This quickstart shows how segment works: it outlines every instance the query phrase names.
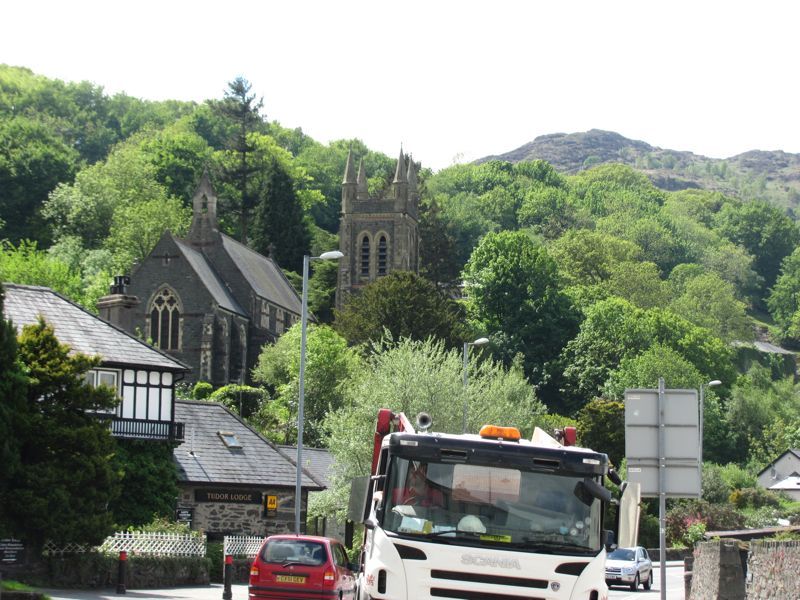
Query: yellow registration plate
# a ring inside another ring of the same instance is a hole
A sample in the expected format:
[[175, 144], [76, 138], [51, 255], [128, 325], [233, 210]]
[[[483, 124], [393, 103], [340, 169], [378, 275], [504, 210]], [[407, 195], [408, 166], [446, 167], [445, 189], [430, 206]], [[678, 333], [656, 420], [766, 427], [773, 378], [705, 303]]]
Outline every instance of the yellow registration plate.
[[306, 580], [306, 576], [284, 575], [276, 575], [276, 582], [281, 583], [292, 583], [303, 584]]

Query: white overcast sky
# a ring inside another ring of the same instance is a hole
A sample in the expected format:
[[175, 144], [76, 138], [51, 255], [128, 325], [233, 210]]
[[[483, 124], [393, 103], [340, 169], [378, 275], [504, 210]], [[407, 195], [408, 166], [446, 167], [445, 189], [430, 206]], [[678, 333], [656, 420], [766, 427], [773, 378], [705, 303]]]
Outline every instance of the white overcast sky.
[[69, 81], [91, 80], [110, 94], [121, 91], [140, 98], [194, 100], [222, 98], [227, 82], [242, 74], [264, 100], [266, 117], [302, 131], [323, 143], [342, 138], [360, 138], [372, 149], [395, 157], [401, 145], [425, 166], [438, 170], [451, 164], [512, 150], [542, 134], [604, 129], [657, 146], [723, 158], [753, 149], [800, 152], [800, 1], [612, 0], [423, 0], [284, 0], [160, 1], [6, 0], [0, 3], [0, 63], [27, 67], [40, 74]]

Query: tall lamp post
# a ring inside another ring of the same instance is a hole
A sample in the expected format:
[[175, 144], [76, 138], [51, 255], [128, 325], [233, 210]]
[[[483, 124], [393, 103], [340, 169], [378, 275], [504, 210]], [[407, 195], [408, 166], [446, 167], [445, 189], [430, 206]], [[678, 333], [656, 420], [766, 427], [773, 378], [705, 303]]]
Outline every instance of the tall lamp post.
[[467, 427], [468, 397], [467, 395], [468, 375], [468, 351], [470, 346], [481, 346], [489, 343], [489, 338], [483, 337], [471, 342], [465, 342], [463, 348], [463, 392], [464, 396], [463, 409], [463, 429], [462, 433], [466, 433]]
[[308, 316], [308, 291], [309, 265], [311, 260], [336, 260], [341, 258], [345, 255], [338, 250], [326, 252], [317, 257], [304, 256], [303, 267], [302, 292], [301, 329], [301, 341], [299, 375], [299, 396], [297, 430], [298, 428], [296, 463], [295, 512], [295, 534], [300, 536], [301, 500], [302, 453], [303, 443], [304, 411], [304, 388], [307, 322]]
[[700, 383], [699, 394], [699, 445], [700, 443], [699, 456], [701, 464], [703, 460], [703, 451], [704, 409], [704, 387], [716, 387], [723, 383], [719, 380], [713, 380], [705, 384]]

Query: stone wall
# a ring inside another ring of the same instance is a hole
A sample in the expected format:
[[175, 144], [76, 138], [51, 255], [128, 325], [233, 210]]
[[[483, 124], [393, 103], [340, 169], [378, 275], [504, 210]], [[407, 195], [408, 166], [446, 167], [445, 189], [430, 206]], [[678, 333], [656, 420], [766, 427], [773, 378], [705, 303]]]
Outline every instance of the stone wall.
[[703, 542], [696, 545], [689, 600], [800, 600], [800, 541], [757, 541], [746, 543], [731, 539]]
[[695, 548], [695, 558], [692, 573], [691, 600], [745, 600], [745, 577], [740, 553], [743, 549], [737, 540], [716, 540], [707, 542], [698, 543]]
[[746, 588], [748, 600], [794, 600], [800, 598], [800, 541], [784, 541], [780, 542], [764, 541], [762, 542], [752, 542], [748, 562], [748, 571]]
[[[181, 485], [177, 508], [193, 508], [192, 529], [208, 534], [210, 539], [220, 538], [224, 535], [248, 535], [265, 537], [267, 536], [294, 532], [295, 507], [294, 496], [294, 489], [278, 488], [261, 488], [262, 496], [273, 495], [277, 497], [277, 509], [273, 514], [265, 515], [263, 506], [259, 504], [247, 504], [208, 502], [199, 502], [195, 500], [195, 489], [208, 489], [213, 486], [190, 487]], [[303, 491], [303, 504], [301, 515], [301, 524], [305, 524], [305, 503], [307, 492]]]

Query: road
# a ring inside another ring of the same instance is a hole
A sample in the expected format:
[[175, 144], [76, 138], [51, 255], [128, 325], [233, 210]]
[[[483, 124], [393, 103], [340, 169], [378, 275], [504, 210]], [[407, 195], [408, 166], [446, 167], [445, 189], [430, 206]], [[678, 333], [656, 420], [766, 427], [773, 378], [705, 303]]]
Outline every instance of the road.
[[[189, 588], [172, 588], [156, 590], [130, 590], [124, 595], [117, 595], [114, 590], [89, 591], [83, 590], [42, 590], [49, 594], [52, 600], [118, 600], [126, 598], [133, 600], [222, 600], [223, 587], [217, 583], [208, 586]], [[626, 588], [616, 587], [610, 590], [609, 598], [613, 600], [660, 600], [660, 575], [657, 563], [654, 567], [654, 582], [651, 590], [647, 593], [640, 587], [637, 592], [633, 592]], [[666, 599], [671, 600], [682, 600], [684, 596], [683, 564], [673, 565], [667, 567], [667, 586]], [[232, 590], [233, 600], [247, 600], [247, 585], [233, 585]]]
[[[645, 591], [640, 586], [637, 592], [632, 592], [629, 588], [616, 587], [610, 589], [609, 600], [657, 600], [661, 598], [660, 575], [660, 569], [658, 564], [653, 564], [653, 570], [655, 575], [652, 587], [650, 591]], [[669, 600], [682, 600], [684, 597], [684, 569], [682, 564], [671, 566], [668, 560], [668, 565], [666, 569], [666, 598]]]

